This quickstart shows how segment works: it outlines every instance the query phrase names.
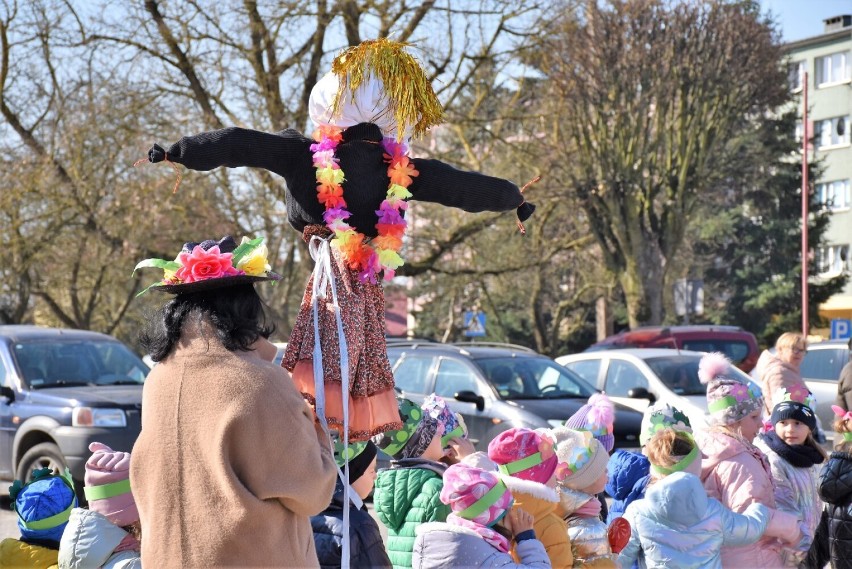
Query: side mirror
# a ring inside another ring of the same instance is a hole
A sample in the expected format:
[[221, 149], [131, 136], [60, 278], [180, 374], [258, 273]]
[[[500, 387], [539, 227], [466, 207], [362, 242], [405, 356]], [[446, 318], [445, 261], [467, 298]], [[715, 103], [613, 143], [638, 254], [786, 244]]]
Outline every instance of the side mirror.
[[5, 397], [8, 401], [10, 403], [15, 401], [15, 393], [13, 389], [9, 387], [4, 385], [5, 386], [0, 386], [0, 397]]
[[462, 402], [474, 403], [478, 411], [483, 411], [485, 406], [485, 400], [483, 396], [477, 394], [469, 390], [465, 390], [460, 392], [455, 393], [454, 398], [459, 401]]
[[633, 388], [628, 391], [628, 397], [635, 399], [648, 399], [651, 404], [656, 403], [656, 397], [651, 393], [644, 387], [636, 387], [638, 388]]

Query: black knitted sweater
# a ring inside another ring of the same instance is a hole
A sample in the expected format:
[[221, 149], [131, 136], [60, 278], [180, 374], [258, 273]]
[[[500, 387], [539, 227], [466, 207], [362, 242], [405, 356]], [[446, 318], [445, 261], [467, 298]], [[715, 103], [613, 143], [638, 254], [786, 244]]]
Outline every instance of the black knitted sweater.
[[[167, 150], [167, 158], [194, 170], [210, 170], [219, 166], [264, 168], [283, 177], [287, 184], [286, 203], [289, 222], [298, 231], [311, 224], [325, 224], [322, 215], [325, 209], [317, 198], [316, 171], [309, 146], [314, 142], [297, 131], [289, 129], [274, 133], [232, 127], [182, 138]], [[535, 207], [526, 203], [517, 186], [506, 180], [477, 173], [459, 170], [441, 161], [430, 159], [411, 159], [419, 174], [408, 189], [414, 196], [410, 199], [437, 203], [471, 212], [518, 210], [518, 217], [525, 220]], [[344, 198], [352, 215], [347, 222], [368, 237], [376, 236], [377, 210], [387, 194], [389, 179], [381, 145], [382, 135], [380, 129], [373, 123], [362, 123], [346, 129], [335, 154], [344, 173]]]

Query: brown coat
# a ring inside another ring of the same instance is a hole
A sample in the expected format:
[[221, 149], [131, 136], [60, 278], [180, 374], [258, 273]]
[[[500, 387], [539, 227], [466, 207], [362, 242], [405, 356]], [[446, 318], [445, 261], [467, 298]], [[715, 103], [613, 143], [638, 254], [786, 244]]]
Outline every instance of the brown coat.
[[204, 337], [186, 330], [174, 352], [151, 371], [143, 390], [142, 431], [132, 451], [131, 482], [142, 522], [142, 560], [146, 567], [318, 567], [309, 517], [323, 511], [330, 503], [336, 479], [336, 467], [326, 437], [317, 435], [312, 413], [284, 370], [261, 358], [258, 352], [228, 352], [208, 329]]
[[796, 385], [802, 385], [807, 387], [798, 369], [765, 350], [759, 360], [757, 365], [764, 401], [764, 410], [767, 415], [771, 415], [774, 405], [779, 402], [773, 400], [778, 389], [782, 387], [788, 389]]

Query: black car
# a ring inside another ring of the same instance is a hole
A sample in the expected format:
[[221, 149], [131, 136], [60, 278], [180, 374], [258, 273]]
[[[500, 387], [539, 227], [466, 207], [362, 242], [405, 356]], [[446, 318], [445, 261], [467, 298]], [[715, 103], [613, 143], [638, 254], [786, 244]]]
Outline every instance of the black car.
[[[577, 375], [556, 363], [552, 359], [520, 346], [480, 343], [452, 344], [388, 341], [388, 354], [393, 369], [397, 390], [405, 397], [420, 403], [433, 392], [447, 400], [452, 409], [464, 417], [472, 441], [479, 450], [485, 450], [489, 441], [502, 432], [514, 427], [549, 428], [561, 425], [582, 406], [597, 390]], [[642, 414], [627, 407], [616, 404], [614, 431], [615, 448], [637, 448]]]
[[116, 450], [130, 451], [141, 429], [141, 405], [143, 384], [150, 368], [125, 345], [113, 337], [95, 332], [21, 325], [0, 326], [0, 479], [27, 478], [34, 468], [46, 467], [61, 469], [68, 466], [78, 483], [83, 478], [85, 462], [90, 455], [88, 444], [98, 440]]

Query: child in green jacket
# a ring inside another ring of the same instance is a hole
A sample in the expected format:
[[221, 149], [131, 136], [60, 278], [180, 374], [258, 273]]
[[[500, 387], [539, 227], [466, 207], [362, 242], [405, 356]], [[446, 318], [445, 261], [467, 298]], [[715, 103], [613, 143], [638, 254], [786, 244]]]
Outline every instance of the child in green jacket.
[[447, 466], [438, 461], [444, 456], [441, 439], [443, 427], [439, 420], [409, 400], [403, 400], [400, 404], [400, 414], [404, 424], [402, 430], [385, 433], [378, 444], [381, 449], [394, 458], [390, 468], [379, 472], [374, 491], [374, 508], [379, 519], [388, 529], [387, 553], [395, 569], [411, 568], [416, 526], [428, 522], [444, 522], [450, 512], [449, 507], [440, 501], [440, 494], [443, 487], [443, 474]]

